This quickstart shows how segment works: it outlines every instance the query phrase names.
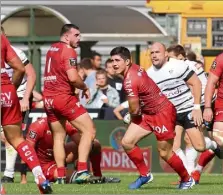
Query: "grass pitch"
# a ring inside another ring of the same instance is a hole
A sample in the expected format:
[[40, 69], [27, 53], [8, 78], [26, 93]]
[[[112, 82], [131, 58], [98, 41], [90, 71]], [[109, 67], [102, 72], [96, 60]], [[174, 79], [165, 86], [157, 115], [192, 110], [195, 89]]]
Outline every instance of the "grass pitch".
[[[169, 184], [172, 182], [177, 181], [178, 177], [174, 174], [154, 174], [154, 180], [152, 183], [144, 185], [143, 187], [137, 190], [128, 190], [128, 184], [135, 180], [137, 177], [137, 175], [133, 173], [105, 173], [104, 176], [110, 176], [117, 177], [121, 178], [121, 183], [115, 184], [93, 184], [83, 185], [73, 184], [59, 185], [53, 184], [52, 186], [53, 190], [53, 194], [223, 194], [223, 174], [203, 174], [201, 178], [200, 184], [193, 187], [193, 189], [187, 190], [180, 190], [176, 189], [176, 186]], [[16, 174], [15, 183], [11, 184], [4, 184], [5, 189], [7, 194], [38, 194], [37, 186], [34, 182], [32, 174], [28, 174], [28, 184], [20, 184], [20, 178], [19, 174]]]

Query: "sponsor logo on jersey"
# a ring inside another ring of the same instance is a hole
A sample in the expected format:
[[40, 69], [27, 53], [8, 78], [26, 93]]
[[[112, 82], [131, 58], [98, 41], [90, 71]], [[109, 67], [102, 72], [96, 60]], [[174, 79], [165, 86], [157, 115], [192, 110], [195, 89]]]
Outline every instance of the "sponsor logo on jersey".
[[30, 129], [29, 136], [31, 139], [35, 139], [37, 137], [37, 133], [31, 130]]

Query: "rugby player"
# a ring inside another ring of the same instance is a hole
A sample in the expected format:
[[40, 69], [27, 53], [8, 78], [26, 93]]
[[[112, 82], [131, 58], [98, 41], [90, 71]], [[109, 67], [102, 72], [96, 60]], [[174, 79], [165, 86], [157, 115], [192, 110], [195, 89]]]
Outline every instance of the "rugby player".
[[158, 144], [157, 145], [160, 156], [178, 173], [181, 179], [181, 182], [179, 186], [180, 189], [189, 189], [195, 184], [194, 179], [190, 177], [181, 160], [172, 150], [175, 134], [174, 130], [176, 117], [176, 109], [172, 104], [160, 90], [156, 84], [148, 76], [145, 70], [144, 70], [137, 65], [131, 63], [131, 55], [129, 50], [124, 47], [115, 47], [110, 53], [111, 59], [116, 73], [124, 76], [123, 86], [126, 93], [129, 105], [129, 112], [131, 116], [131, 122], [122, 140], [122, 145], [127, 155], [137, 168], [140, 174], [137, 180], [129, 185], [129, 189], [138, 189], [143, 185], [153, 180], [153, 176], [146, 165], [141, 151], [137, 144], [141, 139], [149, 135], [153, 132], [157, 139]]

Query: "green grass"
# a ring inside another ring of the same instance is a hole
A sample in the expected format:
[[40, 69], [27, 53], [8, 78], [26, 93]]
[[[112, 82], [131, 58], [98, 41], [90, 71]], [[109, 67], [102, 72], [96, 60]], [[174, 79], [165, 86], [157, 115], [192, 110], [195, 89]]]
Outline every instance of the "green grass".
[[[154, 174], [154, 179], [153, 183], [148, 184], [144, 185], [141, 189], [137, 190], [128, 190], [128, 184], [136, 179], [137, 175], [132, 173], [106, 173], [105, 175], [109, 176], [120, 177], [122, 181], [118, 184], [94, 184], [82, 185], [74, 184], [58, 185], [54, 184], [52, 187], [55, 194], [146, 194], [150, 193], [155, 194], [212, 194], [223, 194], [223, 174], [209, 174], [211, 175], [204, 174], [201, 179], [200, 184], [193, 187], [193, 189], [180, 191], [173, 185], [170, 184], [178, 179], [177, 175], [171, 174]], [[18, 183], [20, 178], [17, 173], [14, 184], [5, 184], [4, 186], [6, 190], [7, 194], [37, 194], [38, 192], [37, 188], [33, 180], [33, 178], [29, 173], [28, 179], [29, 183], [24, 185]]]

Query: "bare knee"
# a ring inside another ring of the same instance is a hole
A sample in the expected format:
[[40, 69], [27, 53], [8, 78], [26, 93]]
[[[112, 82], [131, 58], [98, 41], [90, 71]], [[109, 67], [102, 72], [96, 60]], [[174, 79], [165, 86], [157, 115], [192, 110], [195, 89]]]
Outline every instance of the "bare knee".
[[131, 141], [125, 138], [123, 138], [121, 142], [122, 145], [125, 150], [132, 150], [130, 149], [134, 148], [135, 145], [136, 144]]
[[206, 148], [205, 144], [200, 142], [201, 143], [197, 143], [193, 146], [196, 151], [200, 152], [204, 152], [206, 149]]

